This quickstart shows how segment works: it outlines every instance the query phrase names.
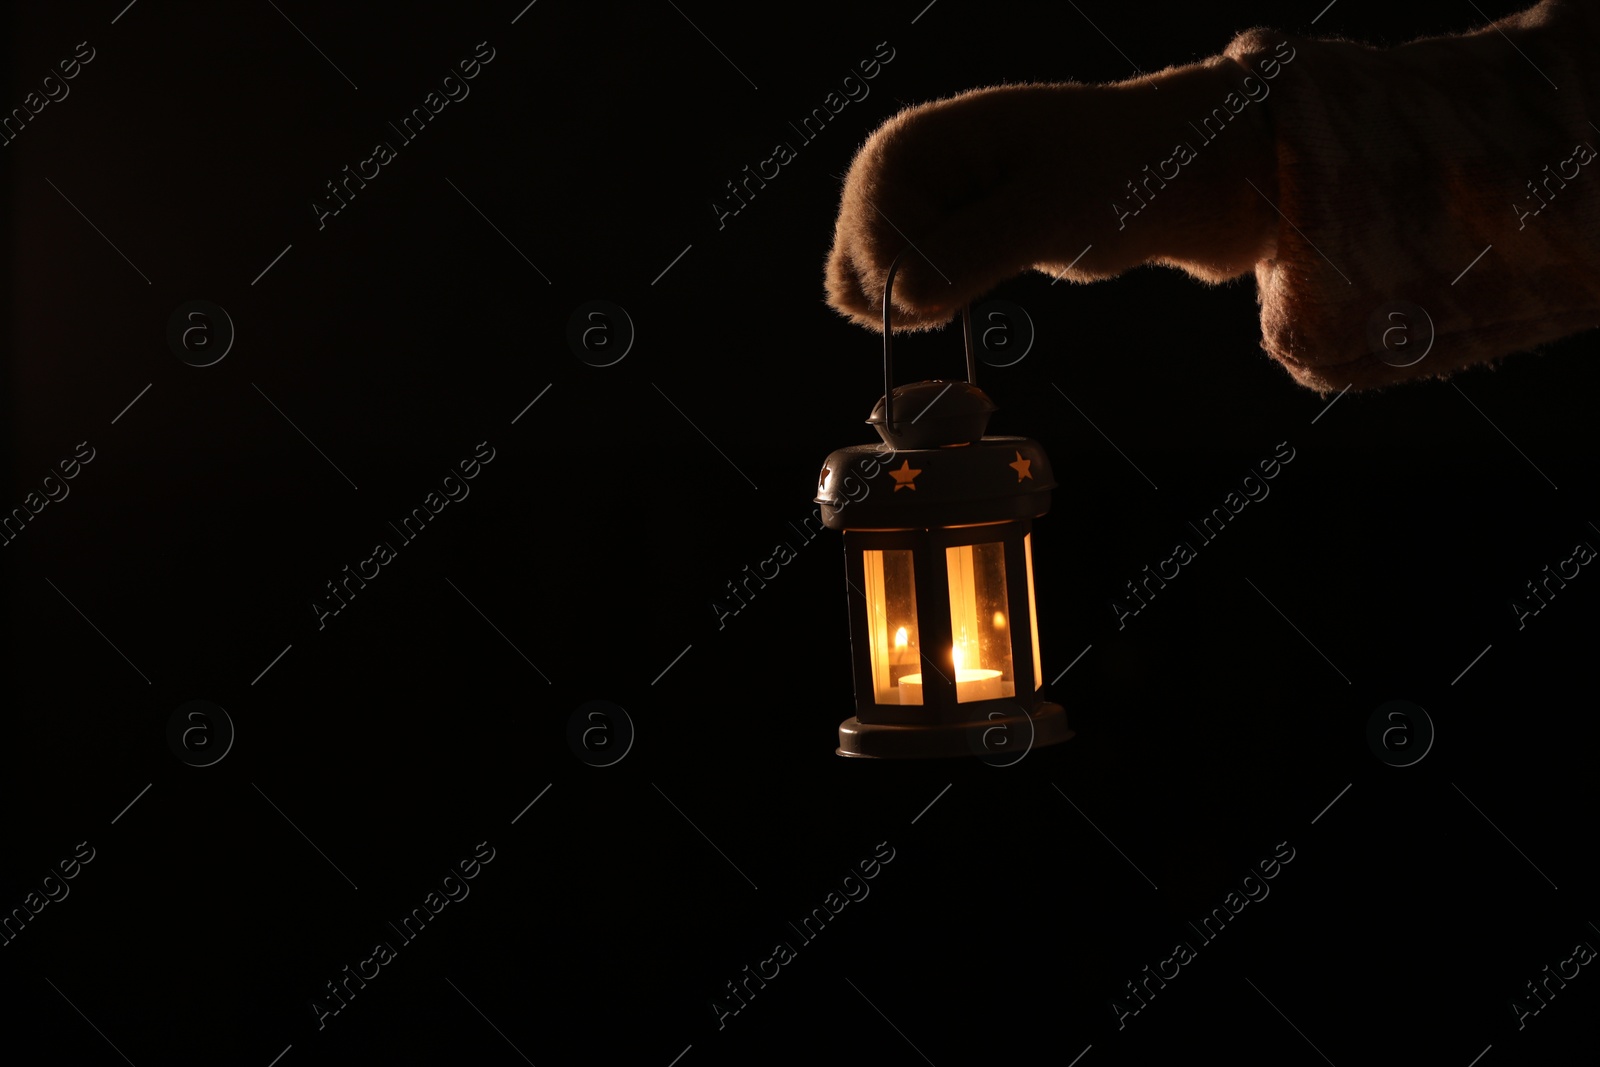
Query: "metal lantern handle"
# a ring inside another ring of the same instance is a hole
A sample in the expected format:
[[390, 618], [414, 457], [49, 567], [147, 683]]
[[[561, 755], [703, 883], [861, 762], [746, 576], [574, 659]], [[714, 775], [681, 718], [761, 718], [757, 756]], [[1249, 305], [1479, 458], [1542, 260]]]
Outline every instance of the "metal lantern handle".
[[[912, 245], [901, 251], [892, 262], [887, 273], [883, 301], [884, 366], [884, 426], [893, 431], [892, 333], [890, 319], [892, 284], [901, 261], [908, 252], [915, 250], [920, 256], [921, 252]], [[969, 303], [963, 303], [961, 310], [965, 348], [968, 384], [976, 386], [976, 361]]]

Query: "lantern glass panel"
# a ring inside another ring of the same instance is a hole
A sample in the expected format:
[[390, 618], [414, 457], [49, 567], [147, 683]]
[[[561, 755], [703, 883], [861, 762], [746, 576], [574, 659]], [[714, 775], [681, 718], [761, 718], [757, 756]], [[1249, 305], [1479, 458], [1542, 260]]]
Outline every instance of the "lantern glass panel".
[[1011, 617], [1006, 585], [1004, 541], [955, 546], [946, 549], [953, 646], [950, 661], [956, 671], [957, 703], [1015, 697], [1012, 651]]
[[[881, 704], [923, 704], [919, 661], [920, 657], [914, 575], [913, 550], [866, 550], [863, 554], [865, 589], [868, 610], [869, 642], [874, 700]], [[904, 686], [900, 684], [908, 675], [918, 684]]]
[[1040, 652], [1036, 606], [1030, 531], [1024, 538], [1025, 560], [1026, 565], [1030, 624], [1034, 670], [1033, 674], [1037, 689], [1042, 688], [1043, 683], [1042, 672], [1042, 660]]

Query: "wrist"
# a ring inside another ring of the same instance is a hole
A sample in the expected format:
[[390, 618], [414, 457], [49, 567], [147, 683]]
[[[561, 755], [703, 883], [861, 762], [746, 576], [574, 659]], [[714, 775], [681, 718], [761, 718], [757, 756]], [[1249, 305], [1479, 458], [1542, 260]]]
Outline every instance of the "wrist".
[[1141, 263], [1157, 262], [1179, 266], [1207, 281], [1221, 281], [1251, 271], [1258, 260], [1272, 256], [1278, 230], [1276, 149], [1269, 112], [1270, 82], [1229, 57], [1218, 56], [1195, 65], [1162, 72], [1150, 79], [1159, 88], [1140, 91], [1142, 124], [1151, 129], [1137, 174], [1125, 178], [1111, 209], [1121, 232], [1138, 227], [1127, 251]]
[[1056, 215], [1046, 230], [1050, 248], [1037, 267], [1059, 274], [1077, 260], [1069, 275], [1086, 280], [1105, 279], [1146, 263], [1176, 265], [1207, 281], [1219, 281], [1252, 271], [1258, 260], [1273, 256], [1278, 233], [1276, 147], [1268, 106], [1273, 84], [1261, 71], [1224, 55], [1111, 86], [1052, 86], [1059, 109], [1046, 128], [1071, 131], [1071, 143], [1059, 145], [1044, 170], [1048, 187], [1037, 190], [1040, 203], [1058, 200], [1065, 190], [1077, 207]]

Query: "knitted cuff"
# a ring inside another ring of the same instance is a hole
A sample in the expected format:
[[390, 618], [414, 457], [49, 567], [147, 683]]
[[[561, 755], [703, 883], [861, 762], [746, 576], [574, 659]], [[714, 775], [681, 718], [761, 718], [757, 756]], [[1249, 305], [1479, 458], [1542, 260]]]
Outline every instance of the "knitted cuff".
[[1276, 256], [1257, 265], [1264, 349], [1302, 384], [1323, 392], [1438, 376], [1600, 324], [1600, 165], [1594, 165], [1600, 132], [1589, 120], [1600, 117], [1600, 20], [1593, 5], [1547, 0], [1533, 9], [1471, 34], [1428, 39], [1385, 50], [1339, 41], [1308, 40], [1259, 29], [1239, 35], [1226, 51], [1230, 59], [1256, 69], [1269, 57], [1279, 63], [1267, 104], [1276, 134], [1281, 222]]

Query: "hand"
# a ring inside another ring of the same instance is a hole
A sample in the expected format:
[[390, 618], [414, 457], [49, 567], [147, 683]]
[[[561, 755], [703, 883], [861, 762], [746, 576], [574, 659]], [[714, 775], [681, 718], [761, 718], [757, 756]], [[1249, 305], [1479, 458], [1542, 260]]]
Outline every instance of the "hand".
[[[1208, 144], [1185, 121], [1208, 113], [1236, 88], [1245, 71], [1230, 60], [1220, 58], [1117, 85], [1027, 85], [976, 90], [900, 112], [876, 131], [858, 153], [847, 176], [825, 278], [829, 303], [855, 322], [881, 330], [883, 283], [895, 255], [915, 244], [901, 262], [892, 292], [891, 325], [926, 330], [947, 323], [963, 305], [1030, 266], [1076, 280], [1099, 280], [1145, 262], [1171, 262], [1211, 282], [1242, 274], [1273, 249], [1278, 219], [1265, 197], [1275, 193], [1273, 142], [1260, 104], [1235, 119]], [[1144, 202], [1128, 186], [1172, 154], [1175, 142], [1201, 142], [1175, 179], [1142, 187]]]

